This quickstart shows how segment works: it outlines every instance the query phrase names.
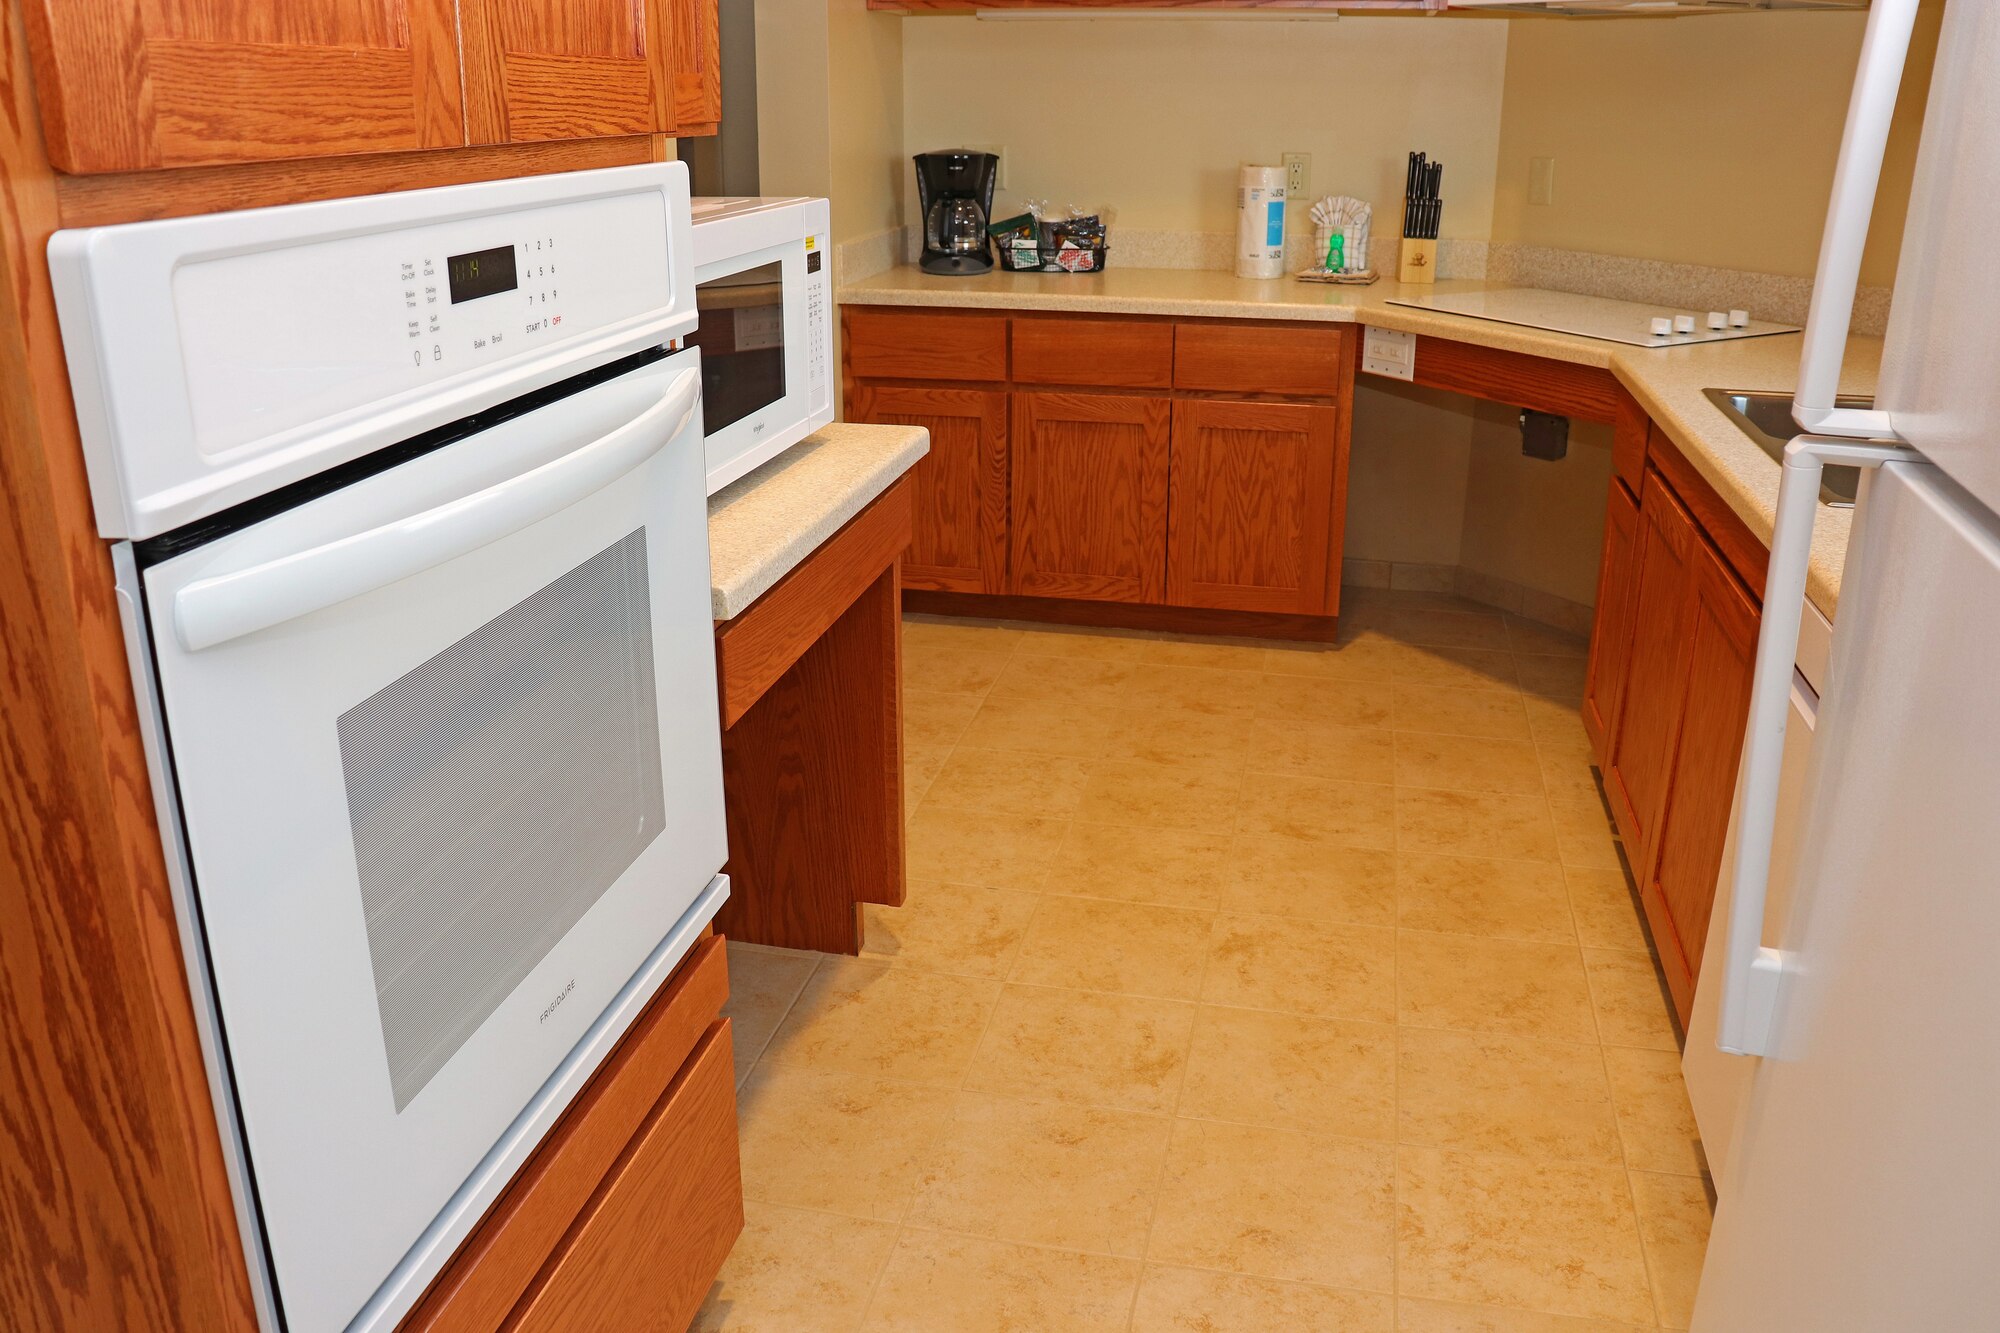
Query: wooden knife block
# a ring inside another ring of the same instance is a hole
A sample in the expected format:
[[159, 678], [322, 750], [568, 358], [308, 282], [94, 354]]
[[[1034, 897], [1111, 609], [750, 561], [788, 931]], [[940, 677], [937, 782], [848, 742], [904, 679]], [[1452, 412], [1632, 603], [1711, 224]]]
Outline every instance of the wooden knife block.
[[1433, 283], [1436, 279], [1437, 239], [1403, 237], [1400, 241], [1398, 280], [1405, 283]]

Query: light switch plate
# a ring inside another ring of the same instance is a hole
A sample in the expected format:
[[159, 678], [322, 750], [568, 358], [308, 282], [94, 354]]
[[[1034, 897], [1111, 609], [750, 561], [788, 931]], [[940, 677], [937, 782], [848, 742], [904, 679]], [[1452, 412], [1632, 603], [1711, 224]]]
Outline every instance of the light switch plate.
[[1528, 201], [1530, 205], [1552, 205], [1554, 201], [1554, 159], [1550, 157], [1532, 157], [1530, 163]]
[[1363, 355], [1361, 369], [1365, 372], [1406, 381], [1413, 381], [1417, 335], [1365, 325]]

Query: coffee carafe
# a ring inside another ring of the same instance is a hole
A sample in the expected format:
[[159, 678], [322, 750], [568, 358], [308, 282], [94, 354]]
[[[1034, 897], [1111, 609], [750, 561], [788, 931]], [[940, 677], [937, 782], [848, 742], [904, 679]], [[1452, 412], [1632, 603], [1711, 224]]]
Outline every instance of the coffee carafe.
[[919, 265], [924, 272], [960, 275], [987, 272], [994, 266], [988, 232], [999, 159], [994, 154], [964, 150], [923, 152], [914, 156], [924, 243]]

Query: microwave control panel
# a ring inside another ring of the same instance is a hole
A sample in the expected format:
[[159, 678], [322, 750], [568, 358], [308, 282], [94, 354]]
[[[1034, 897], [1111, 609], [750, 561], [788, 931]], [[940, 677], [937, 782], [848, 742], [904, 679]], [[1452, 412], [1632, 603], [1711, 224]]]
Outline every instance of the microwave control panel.
[[832, 321], [831, 266], [824, 214], [815, 220], [809, 215], [809, 225], [819, 223], [805, 238], [805, 295], [807, 338], [807, 374], [809, 409], [815, 413], [832, 406], [830, 330]]

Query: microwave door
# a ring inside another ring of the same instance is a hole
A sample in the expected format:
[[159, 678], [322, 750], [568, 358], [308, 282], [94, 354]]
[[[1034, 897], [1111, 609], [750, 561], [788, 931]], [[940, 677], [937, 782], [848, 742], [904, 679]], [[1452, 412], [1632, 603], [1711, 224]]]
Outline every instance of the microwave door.
[[[145, 609], [199, 919], [279, 1302], [291, 1330], [343, 1329], [369, 1311], [386, 1327], [423, 1285], [406, 1260], [421, 1237], [454, 1243], [486, 1205], [463, 1188], [639, 969], [707, 893], [725, 858], [696, 359], [688, 352], [608, 380], [143, 569]], [[410, 1290], [382, 1295], [383, 1275], [399, 1271]]]
[[708, 485], [711, 494], [772, 458], [831, 419], [831, 408], [815, 413], [807, 256], [801, 241], [795, 239], [703, 265], [697, 272], [696, 299], [701, 325], [688, 341], [702, 349]]

